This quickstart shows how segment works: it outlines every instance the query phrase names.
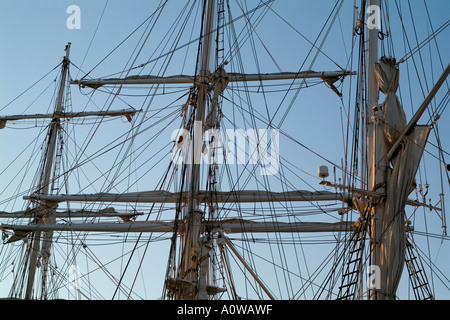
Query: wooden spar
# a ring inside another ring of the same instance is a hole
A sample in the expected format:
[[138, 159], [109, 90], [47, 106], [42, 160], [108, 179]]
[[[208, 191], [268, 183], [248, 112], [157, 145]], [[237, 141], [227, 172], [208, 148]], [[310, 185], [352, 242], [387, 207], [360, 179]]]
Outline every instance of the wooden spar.
[[[120, 212], [104, 210], [97, 211], [79, 210], [75, 211], [70, 210], [66, 211], [60, 212], [55, 212], [54, 215], [57, 218], [76, 218], [99, 217], [121, 217], [127, 219], [143, 215], [143, 212]], [[8, 218], [6, 219], [15, 218], [32, 218], [36, 212], [33, 210], [22, 210], [24, 211], [8, 212], [0, 211], [0, 218]]]
[[[347, 232], [353, 230], [354, 222], [339, 222], [335, 223], [315, 222], [258, 222], [241, 219], [228, 219], [221, 221], [216, 221], [205, 224], [208, 228], [220, 230], [228, 234], [247, 233], [290, 233], [295, 232], [299, 233], [316, 232]], [[166, 233], [174, 231], [174, 221], [133, 221], [135, 222], [111, 223], [77, 223], [55, 224], [19, 225], [1, 224], [0, 229], [12, 230], [22, 232], [47, 231], [63, 231], [70, 232], [74, 231], [97, 232], [153, 232]], [[179, 231], [183, 231], [183, 227], [179, 227]]]
[[61, 112], [56, 114], [55, 113], [49, 114], [42, 114], [20, 115], [16, 115], [0, 116], [0, 121], [24, 120], [29, 119], [51, 119], [55, 118], [55, 115], [59, 118], [63, 119], [66, 118], [90, 117], [93, 116], [124, 116], [133, 115], [143, 110], [127, 109], [122, 110], [110, 111], [101, 111], [79, 112]]
[[275, 300], [274, 296], [271, 293], [265, 285], [261, 280], [257, 274], [245, 260], [227, 237], [220, 233], [221, 237], [220, 240], [224, 240], [224, 241], [227, 246], [236, 256], [253, 277], [255, 280], [261, 287], [271, 300]]
[[[217, 191], [215, 195], [215, 201], [218, 203], [239, 203], [292, 202], [333, 201], [341, 201], [348, 202], [355, 195], [367, 195], [376, 198], [382, 198], [387, 195], [379, 192], [373, 192], [360, 189], [353, 189], [349, 192], [343, 193], [334, 193], [326, 191], [319, 191], [311, 192], [302, 190], [285, 192], [253, 191], [235, 191], [229, 192], [221, 191]], [[148, 191], [138, 193], [110, 194], [106, 193], [96, 194], [60, 195], [46, 195], [34, 194], [23, 197], [26, 200], [57, 202], [63, 202], [67, 201], [76, 202], [132, 203], [176, 203], [180, 198], [180, 193], [175, 193], [164, 191]], [[413, 206], [422, 206], [434, 210], [441, 211], [442, 209], [434, 206], [425, 204], [416, 200], [407, 200], [407, 204]], [[199, 203], [207, 203], [209, 200], [209, 195], [207, 191], [199, 191], [196, 197]], [[25, 211], [14, 213], [0, 212], [0, 218], [5, 217], [10, 217], [14, 214], [18, 217], [24, 215]], [[181, 196], [182, 201], [186, 201], [188, 196], [184, 191]], [[115, 214], [121, 216], [122, 214]]]
[[[135, 85], [158, 84], [193, 84], [196, 77], [187, 75], [177, 75], [165, 77], [153, 76], [132, 76], [124, 78], [95, 79], [91, 80], [75, 80], [70, 83], [84, 87], [98, 88], [105, 85]], [[354, 72], [344, 70], [342, 71], [328, 71], [318, 72], [314, 71], [292, 72], [270, 73], [253, 74], [233, 73], [227, 73], [229, 82], [271, 81], [280, 80], [290, 80], [316, 78], [323, 79], [344, 77], [357, 74]]]
[[[223, 191], [217, 191], [214, 196], [217, 203], [247, 203], [270, 202], [282, 202], [286, 201], [290, 202], [303, 201], [346, 201], [352, 198], [350, 194], [334, 193], [326, 191], [318, 191], [312, 192], [299, 190], [297, 191], [279, 192], [281, 193], [266, 191], [233, 191], [229, 192]], [[76, 195], [48, 195], [34, 194], [24, 197], [25, 200], [38, 200], [54, 202], [76, 201], [81, 202], [89, 201], [90, 202], [108, 202], [155, 203], [177, 203], [180, 198], [180, 193], [176, 192], [158, 191], [149, 191], [144, 192], [117, 194], [108, 194], [108, 193]], [[211, 195], [206, 191], [198, 191], [195, 196], [198, 203], [205, 203], [209, 201]], [[188, 199], [188, 193], [184, 191], [181, 195], [182, 201], [186, 202]]]

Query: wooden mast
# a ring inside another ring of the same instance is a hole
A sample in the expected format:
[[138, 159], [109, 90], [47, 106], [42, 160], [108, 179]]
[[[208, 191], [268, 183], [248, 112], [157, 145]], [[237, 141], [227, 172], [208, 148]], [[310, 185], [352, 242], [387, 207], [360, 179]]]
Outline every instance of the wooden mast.
[[[49, 189], [56, 146], [60, 122], [59, 114], [63, 112], [63, 101], [66, 81], [69, 65], [70, 43], [65, 47], [66, 54], [63, 59], [60, 84], [55, 108], [55, 115], [49, 127], [48, 136], [48, 141], [41, 179], [38, 188], [37, 193], [46, 195], [49, 194]], [[26, 289], [25, 299], [31, 299], [33, 294], [33, 289], [38, 257], [40, 250], [44, 251], [42, 257], [46, 261], [50, 253], [51, 239], [47, 239], [52, 236], [52, 231], [46, 232], [45, 231], [41, 249], [41, 231], [36, 231], [32, 241], [32, 246], [29, 252], [29, 270]], [[58, 204], [47, 203], [42, 204], [38, 204], [38, 208], [36, 216], [36, 220], [38, 224], [43, 223], [54, 223], [54, 216], [52, 213]], [[42, 292], [45, 296], [45, 279]], [[44, 265], [44, 276], [45, 278], [46, 269]]]
[[193, 123], [192, 156], [192, 160], [190, 165], [189, 176], [186, 178], [189, 183], [187, 211], [185, 229], [183, 233], [181, 250], [183, 251], [176, 280], [181, 284], [175, 294], [177, 300], [190, 300], [194, 299], [205, 300], [209, 298], [206, 292], [206, 267], [205, 263], [200, 263], [200, 260], [205, 261], [210, 259], [201, 259], [201, 255], [208, 255], [202, 250], [208, 248], [207, 239], [202, 239], [202, 221], [204, 214], [200, 209], [197, 197], [200, 187], [201, 151], [203, 139], [203, 129], [205, 118], [208, 96], [209, 82], [207, 77], [210, 72], [210, 62], [213, 40], [213, 35], [215, 8], [215, 0], [205, 0], [204, 7], [203, 31], [201, 41], [200, 69], [197, 83], [193, 83], [197, 88], [197, 106], [194, 125]]
[[[378, 107], [379, 93], [378, 83], [375, 77], [375, 65], [378, 61], [378, 30], [377, 25], [381, 22], [377, 20], [368, 30], [368, 71], [367, 114], [368, 123], [367, 130], [368, 177], [368, 191], [379, 191], [384, 194], [386, 190], [386, 167], [384, 157], [388, 151], [383, 131], [382, 122], [379, 121], [382, 111]], [[380, 245], [376, 242], [382, 231], [382, 223], [385, 211], [385, 198], [380, 198], [372, 208], [371, 217], [371, 239], [370, 262], [371, 266], [377, 266], [381, 268], [380, 253]], [[369, 0], [368, 11], [372, 9], [379, 10], [379, 0]], [[369, 299], [378, 300], [380, 296], [378, 290], [372, 290], [369, 295]], [[368, 12], [373, 18], [378, 19], [377, 13]], [[378, 289], [383, 293], [383, 288]]]

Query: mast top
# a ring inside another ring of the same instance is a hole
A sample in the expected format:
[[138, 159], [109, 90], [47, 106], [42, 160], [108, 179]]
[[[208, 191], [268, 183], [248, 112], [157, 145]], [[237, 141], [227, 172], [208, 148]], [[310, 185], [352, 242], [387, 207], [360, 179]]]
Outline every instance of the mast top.
[[65, 47], [64, 51], [66, 52], [66, 57], [68, 58], [70, 52], [71, 42], [68, 42], [68, 43]]

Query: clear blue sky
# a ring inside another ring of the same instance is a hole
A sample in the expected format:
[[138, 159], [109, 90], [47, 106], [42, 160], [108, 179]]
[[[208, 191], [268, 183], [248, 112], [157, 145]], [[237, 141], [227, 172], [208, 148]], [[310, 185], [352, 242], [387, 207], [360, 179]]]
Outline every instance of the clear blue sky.
[[[59, 63], [64, 55], [64, 47], [68, 42], [72, 42], [71, 61], [86, 71], [90, 70], [146, 18], [159, 2], [155, 0], [109, 0], [105, 10], [106, 0], [59, 1], [0, 1], [0, 114], [19, 114], [43, 88], [33, 89], [28, 95], [5, 107], [8, 103]], [[334, 131], [336, 121], [340, 121], [341, 103], [334, 93], [315, 87], [309, 91], [304, 89], [297, 101], [301, 107], [296, 104], [287, 119], [284, 128], [289, 135], [302, 130], [302, 135], [298, 140], [325, 156], [332, 162], [340, 164], [343, 149], [330, 147], [342, 143], [342, 134]], [[285, 42], [285, 33], [296, 35], [285, 24], [282, 30], [272, 26], [281, 21], [272, 15], [259, 26], [257, 31], [283, 71], [297, 71], [310, 47], [299, 35], [294, 41]], [[302, 32], [303, 36], [313, 42], [335, 2], [331, 0], [307, 1], [282, 0], [274, 4], [274, 9]], [[353, 1], [346, 0], [336, 24], [323, 48], [329, 58], [319, 55], [312, 69], [317, 71], [338, 69], [332, 60], [345, 68], [351, 48], [351, 26]], [[433, 52], [431, 60], [424, 52], [424, 64], [432, 67], [433, 73], [427, 72], [425, 80], [422, 70], [418, 70], [424, 90], [420, 89], [413, 63], [401, 65], [400, 74], [403, 91], [402, 100], [408, 120], [418, 107], [431, 86], [442, 70], [433, 42], [429, 49]], [[92, 77], [108, 75], [122, 70], [136, 43], [136, 36], [130, 40], [130, 45], [120, 49], [93, 71]], [[422, 177], [432, 185], [432, 202], [437, 203], [440, 191], [439, 171], [436, 163], [436, 148], [431, 145], [421, 172]], [[419, 42], [427, 36], [430, 28], [420, 0], [413, 0], [411, 8], [419, 10], [420, 14], [415, 11], [414, 20], [416, 30], [407, 29], [412, 48], [416, 44], [415, 33]], [[303, 170], [315, 176], [319, 165], [324, 164], [316, 157], [299, 155], [290, 150], [289, 142], [281, 139], [280, 153], [292, 154]], [[428, 0], [427, 4], [433, 19], [433, 27], [437, 28], [449, 19], [450, 0]], [[450, 153], [450, 110], [443, 112], [439, 127], [443, 150]], [[0, 130], [0, 149], [4, 151], [17, 145], [26, 146], [25, 139], [16, 129], [6, 140]], [[401, 58], [405, 55], [404, 40], [401, 35], [402, 28], [397, 19], [392, 18], [396, 58]], [[66, 22], [70, 15], [66, 11], [69, 6], [76, 4], [81, 10], [81, 30], [71, 30], [67, 28]], [[448, 63], [448, 53], [450, 49], [449, 32], [446, 28], [437, 38], [444, 66]], [[48, 100], [53, 92], [50, 90], [29, 109], [27, 113], [45, 113], [49, 109]], [[448, 240], [440, 251], [443, 256], [431, 255], [439, 265], [450, 265]], [[263, 60], [261, 72], [278, 72], [277, 67], [259, 46]], [[400, 0], [407, 28], [412, 28], [407, 10], [406, 1]], [[159, 25], [162, 30], [169, 29], [172, 24], [166, 13]], [[447, 208], [450, 201], [450, 191], [444, 180]], [[175, 0], [167, 4], [179, 9], [181, 1]], [[145, 62], [150, 54], [143, 53], [137, 64]], [[308, 181], [318, 188], [317, 178], [307, 177]], [[409, 80], [413, 88], [410, 94], [406, 84]], [[191, 74], [193, 68], [185, 67], [184, 73]], [[392, 5], [390, 13], [396, 17], [396, 8]], [[439, 225], [433, 227], [433, 232], [441, 233]], [[248, 63], [248, 70], [255, 72], [255, 66]], [[406, 78], [406, 67], [411, 72], [412, 78]], [[79, 96], [77, 88], [73, 88], [74, 99]], [[79, 76], [76, 69], [72, 68], [72, 77]], [[288, 60], [297, 54], [298, 61]], [[168, 70], [168, 75], [175, 74], [175, 70]], [[436, 140], [433, 135], [431, 142], [436, 146]], [[433, 223], [441, 223], [434, 216]], [[304, 67], [309, 67], [311, 57]], [[0, 160], [1, 165], [8, 162]], [[254, 60], [247, 55], [248, 61]], [[316, 129], [321, 126], [320, 134]], [[78, 107], [74, 101], [74, 110]], [[449, 268], [445, 272], [448, 278]], [[161, 291], [158, 285], [157, 295]]]

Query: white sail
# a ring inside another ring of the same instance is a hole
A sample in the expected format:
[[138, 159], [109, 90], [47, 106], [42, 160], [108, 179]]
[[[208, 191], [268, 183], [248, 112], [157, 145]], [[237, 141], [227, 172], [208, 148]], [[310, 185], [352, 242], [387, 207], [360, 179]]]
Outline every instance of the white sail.
[[394, 299], [403, 269], [405, 253], [406, 239], [406, 225], [405, 208], [406, 200], [411, 190], [416, 174], [426, 143], [430, 129], [426, 126], [417, 126], [409, 137], [407, 141], [398, 154], [393, 160], [393, 168], [388, 174], [388, 180], [385, 216], [378, 218], [382, 220], [383, 232], [381, 238], [376, 240], [381, 246], [380, 264], [381, 272], [381, 282], [385, 284], [386, 292], [380, 292], [382, 299]]

